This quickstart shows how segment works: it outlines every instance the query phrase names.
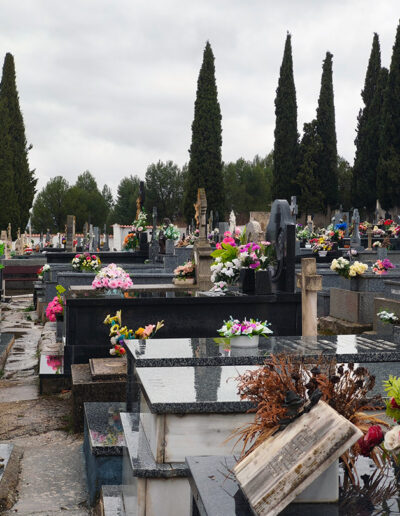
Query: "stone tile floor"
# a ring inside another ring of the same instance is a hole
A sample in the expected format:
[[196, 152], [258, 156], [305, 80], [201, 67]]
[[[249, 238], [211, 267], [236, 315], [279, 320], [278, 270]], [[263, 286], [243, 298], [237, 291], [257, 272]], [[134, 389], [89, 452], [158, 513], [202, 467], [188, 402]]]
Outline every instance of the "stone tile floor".
[[8, 303], [2, 303], [1, 331], [14, 333], [16, 340], [7, 360], [0, 382], [0, 442], [12, 442], [23, 449], [24, 455], [22, 460], [17, 503], [4, 515], [41, 516], [54, 516], [65, 514], [80, 516], [91, 514], [86, 504], [87, 494], [82, 451], [83, 436], [70, 434], [70, 394], [66, 393], [53, 396], [38, 396], [38, 350], [43, 349], [51, 351], [58, 349], [51, 324], [43, 326], [35, 323], [34, 312], [27, 312], [23, 310], [32, 304], [32, 296], [17, 296]]

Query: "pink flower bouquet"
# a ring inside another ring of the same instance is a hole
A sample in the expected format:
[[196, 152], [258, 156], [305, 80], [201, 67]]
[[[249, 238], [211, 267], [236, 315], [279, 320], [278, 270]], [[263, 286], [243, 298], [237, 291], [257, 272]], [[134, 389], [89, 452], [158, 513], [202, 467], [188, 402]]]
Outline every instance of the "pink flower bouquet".
[[102, 289], [106, 290], [115, 289], [119, 289], [123, 291], [130, 289], [134, 285], [128, 274], [125, 270], [113, 263], [106, 267], [102, 268], [95, 278], [92, 283], [92, 289]]
[[48, 304], [45, 312], [47, 317], [49, 321], [54, 322], [56, 321], [56, 315], [59, 314], [63, 314], [64, 309], [62, 300], [60, 301], [59, 297], [55, 296], [52, 301]]

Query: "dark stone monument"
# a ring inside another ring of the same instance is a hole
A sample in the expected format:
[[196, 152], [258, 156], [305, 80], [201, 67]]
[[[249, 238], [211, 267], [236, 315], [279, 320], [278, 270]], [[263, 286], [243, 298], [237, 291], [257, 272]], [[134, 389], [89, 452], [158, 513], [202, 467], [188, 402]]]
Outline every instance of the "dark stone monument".
[[97, 226], [93, 228], [94, 239], [93, 242], [94, 251], [96, 251], [100, 249], [100, 235], [99, 226], [98, 228]]
[[272, 272], [271, 278], [276, 291], [295, 293], [295, 225], [293, 222], [289, 204], [286, 200], [276, 200], [272, 203], [270, 220], [267, 228], [266, 239], [274, 245], [276, 250], [276, 258], [277, 262]]
[[154, 206], [153, 209], [152, 217], [153, 217], [152, 221], [152, 225], [151, 242], [149, 248], [149, 258], [152, 263], [156, 263], [160, 249], [159, 243], [157, 239], [157, 207]]

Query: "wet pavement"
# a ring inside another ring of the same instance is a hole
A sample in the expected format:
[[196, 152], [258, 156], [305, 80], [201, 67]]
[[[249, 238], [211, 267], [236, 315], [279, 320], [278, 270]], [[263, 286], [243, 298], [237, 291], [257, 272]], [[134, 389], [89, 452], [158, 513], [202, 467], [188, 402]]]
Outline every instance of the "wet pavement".
[[91, 513], [86, 507], [87, 492], [82, 451], [82, 435], [74, 435], [70, 434], [71, 420], [70, 392], [49, 396], [39, 396], [38, 366], [40, 349], [51, 347], [57, 347], [51, 325], [35, 324], [36, 312], [26, 310], [32, 305], [32, 296], [16, 296], [8, 303], [1, 303], [1, 331], [15, 334], [15, 341], [0, 377], [0, 442], [11, 442], [21, 447], [24, 453], [18, 489], [18, 501], [5, 515], [38, 516], [55, 516], [59, 514], [71, 514], [71, 516], [83, 516]]

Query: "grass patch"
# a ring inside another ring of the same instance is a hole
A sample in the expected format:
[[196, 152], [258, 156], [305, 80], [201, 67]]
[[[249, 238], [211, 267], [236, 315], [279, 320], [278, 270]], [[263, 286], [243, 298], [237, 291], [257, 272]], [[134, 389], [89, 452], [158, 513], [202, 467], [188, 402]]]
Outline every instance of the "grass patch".
[[0, 380], [4, 375], [4, 370], [0, 369]]
[[72, 414], [70, 414], [62, 416], [62, 420], [64, 424], [61, 429], [66, 432], [72, 434], [74, 433], [73, 424], [73, 418]]
[[23, 309], [24, 312], [30, 312], [35, 311], [35, 308], [33, 304]]

